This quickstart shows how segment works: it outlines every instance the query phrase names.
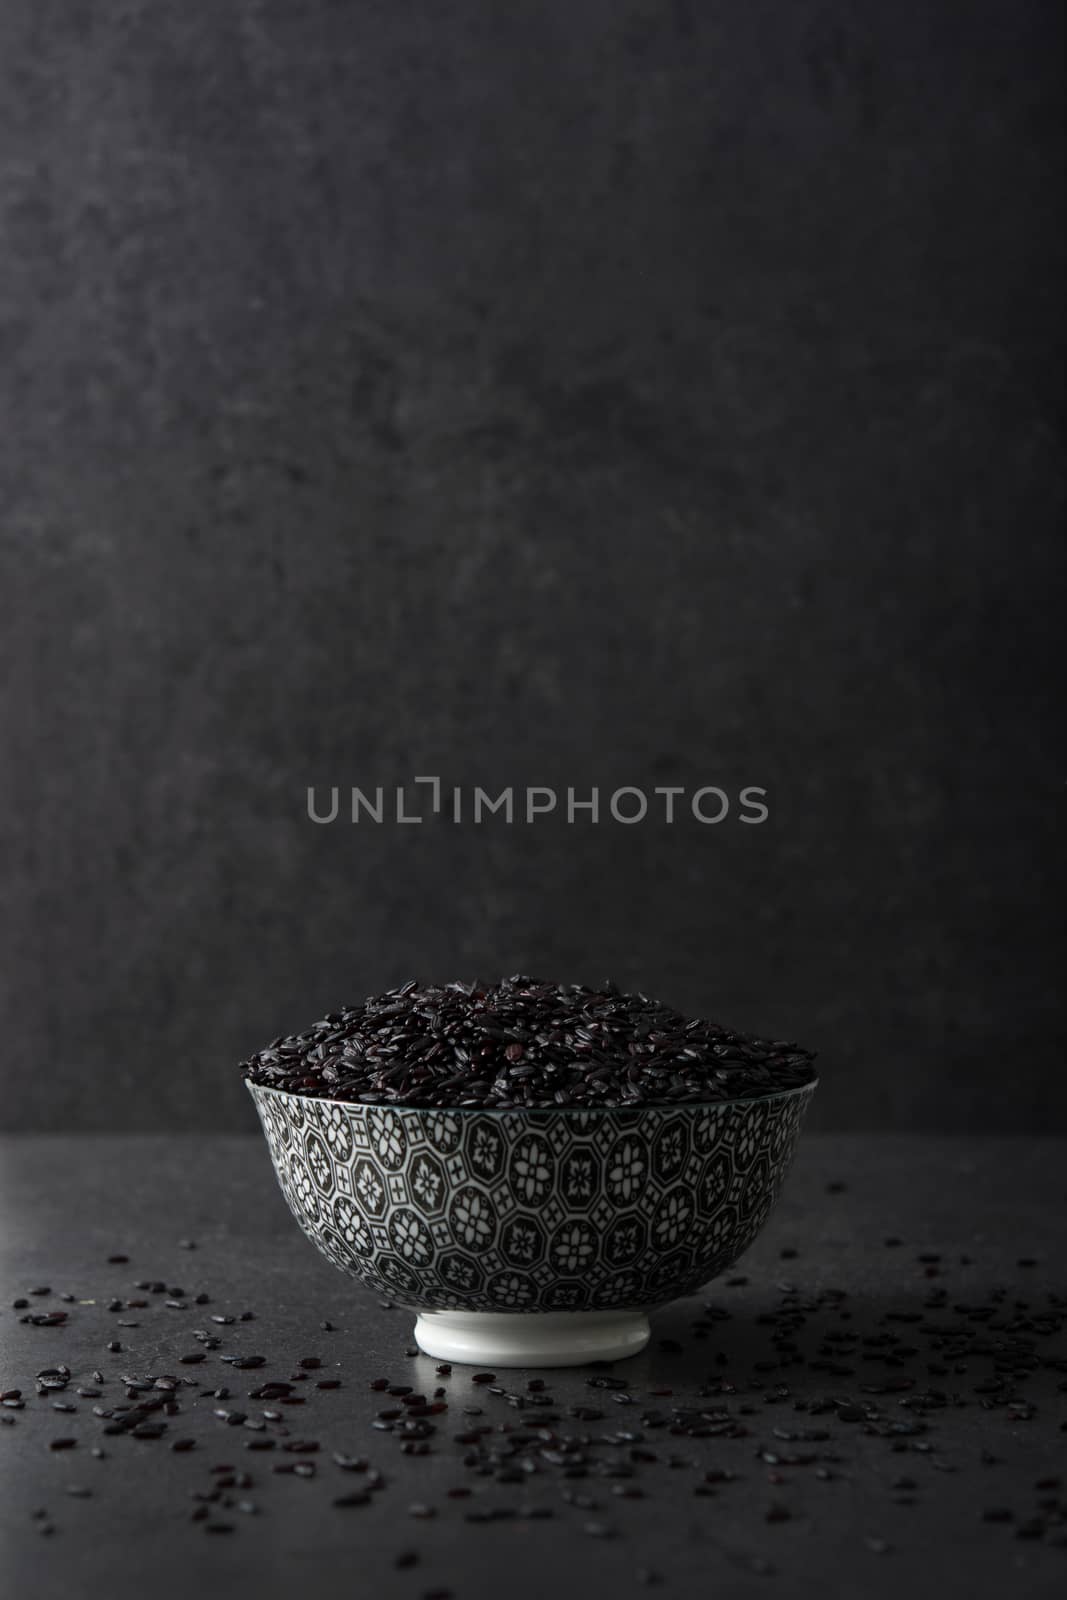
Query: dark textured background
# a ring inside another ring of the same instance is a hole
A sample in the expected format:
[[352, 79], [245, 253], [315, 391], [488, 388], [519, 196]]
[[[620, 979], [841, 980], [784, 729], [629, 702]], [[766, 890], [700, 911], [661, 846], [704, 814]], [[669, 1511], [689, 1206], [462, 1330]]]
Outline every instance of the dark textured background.
[[[514, 970], [634, 983], [683, 1005], [821, 1048], [821, 1125], [1047, 1129], [1065, 1110], [1059, 1015], [1061, 750], [1054, 691], [1060, 653], [1060, 8], [1050, 3], [589, 0], [497, 6], [486, 0], [187, 0], [4, 0], [0, 7], [0, 462], [2, 522], [3, 1122], [13, 1127], [251, 1127], [232, 1061], [273, 1034], [395, 980]], [[307, 784], [389, 784], [425, 771], [465, 784], [765, 784], [773, 811], [767, 825], [313, 827], [303, 812]]]

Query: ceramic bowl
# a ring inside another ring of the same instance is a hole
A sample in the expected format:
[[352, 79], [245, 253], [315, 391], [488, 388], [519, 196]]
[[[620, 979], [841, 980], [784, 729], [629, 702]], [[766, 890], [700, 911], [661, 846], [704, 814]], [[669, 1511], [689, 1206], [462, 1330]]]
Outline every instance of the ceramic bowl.
[[564, 1365], [635, 1355], [649, 1340], [648, 1310], [696, 1290], [730, 1265], [749, 1246], [767, 1218], [791, 1158], [814, 1082], [778, 1095], [712, 1104], [620, 1109], [472, 1110], [372, 1106], [294, 1095], [250, 1083], [281, 1188], [299, 1225], [329, 1261], [382, 1294], [418, 1310], [415, 1340], [433, 1358], [495, 1367]]

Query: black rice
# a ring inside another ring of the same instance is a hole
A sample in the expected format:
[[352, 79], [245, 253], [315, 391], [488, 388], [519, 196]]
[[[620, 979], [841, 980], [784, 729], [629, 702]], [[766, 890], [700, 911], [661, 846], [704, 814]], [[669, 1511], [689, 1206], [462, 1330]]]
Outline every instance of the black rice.
[[622, 993], [610, 982], [598, 989], [541, 982], [520, 974], [493, 984], [418, 985], [415, 981], [329, 1015], [298, 1036], [279, 1038], [240, 1065], [244, 1076], [253, 1083], [299, 1095], [367, 1104], [395, 1104], [415, 1107], [542, 1108], [693, 1103], [764, 1097], [796, 1088], [813, 1080], [813, 1054], [789, 1041], [763, 1039], [685, 1016], [639, 993]]

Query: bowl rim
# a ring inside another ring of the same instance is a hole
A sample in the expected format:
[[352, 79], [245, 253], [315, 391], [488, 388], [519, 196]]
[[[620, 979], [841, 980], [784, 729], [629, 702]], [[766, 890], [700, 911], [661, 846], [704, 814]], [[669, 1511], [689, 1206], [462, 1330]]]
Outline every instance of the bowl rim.
[[392, 1111], [398, 1114], [480, 1116], [506, 1117], [518, 1115], [526, 1118], [565, 1115], [587, 1115], [689, 1110], [694, 1113], [711, 1108], [730, 1108], [776, 1102], [812, 1093], [819, 1086], [820, 1078], [817, 1074], [805, 1083], [769, 1094], [745, 1096], [705, 1101], [670, 1101], [611, 1106], [483, 1107], [402, 1105], [390, 1102], [360, 1102], [300, 1093], [258, 1083], [246, 1077], [242, 1080], [250, 1094], [281, 1095], [313, 1105], [341, 1108], [353, 1112]]

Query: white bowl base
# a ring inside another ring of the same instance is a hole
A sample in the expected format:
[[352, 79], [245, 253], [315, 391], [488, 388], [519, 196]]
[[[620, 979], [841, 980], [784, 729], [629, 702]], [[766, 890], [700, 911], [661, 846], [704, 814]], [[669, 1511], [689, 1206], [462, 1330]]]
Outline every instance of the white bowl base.
[[593, 1361], [622, 1359], [639, 1353], [648, 1343], [650, 1332], [647, 1316], [641, 1311], [601, 1311], [514, 1313], [451, 1311], [422, 1311], [414, 1328], [416, 1342], [424, 1353], [437, 1359], [488, 1367], [552, 1367], [578, 1365]]

